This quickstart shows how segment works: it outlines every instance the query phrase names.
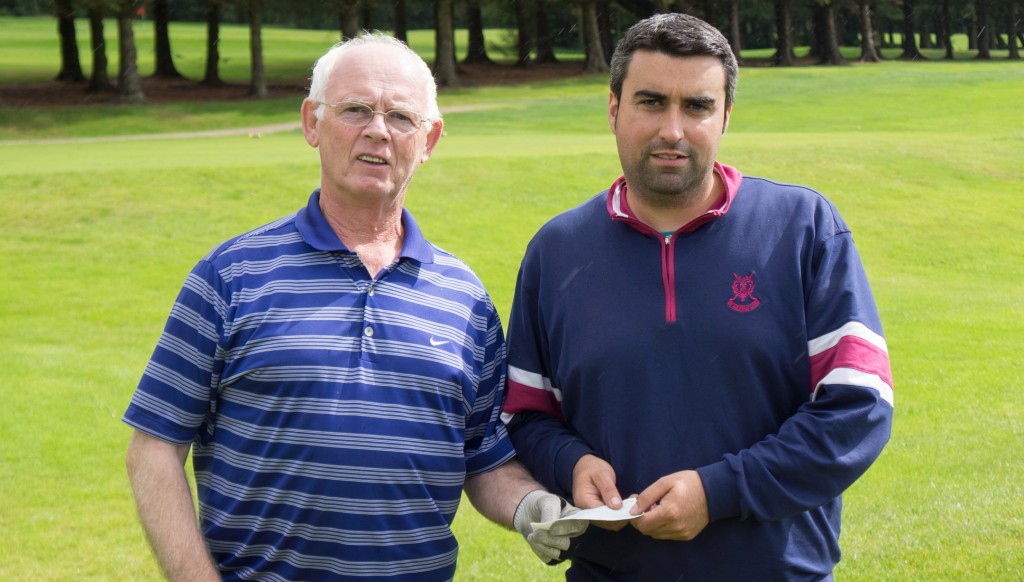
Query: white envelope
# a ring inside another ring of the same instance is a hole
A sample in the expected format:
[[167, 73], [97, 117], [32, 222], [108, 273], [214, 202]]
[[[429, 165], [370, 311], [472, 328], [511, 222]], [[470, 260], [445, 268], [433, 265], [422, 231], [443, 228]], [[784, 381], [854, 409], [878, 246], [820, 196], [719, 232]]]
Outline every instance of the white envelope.
[[531, 523], [534, 530], [548, 530], [555, 524], [568, 521], [618, 521], [634, 519], [641, 516], [642, 514], [634, 515], [630, 514], [630, 509], [636, 504], [636, 498], [628, 498], [624, 500], [620, 509], [613, 509], [607, 506], [581, 510], [568, 516], [557, 519], [553, 521], [541, 523]]

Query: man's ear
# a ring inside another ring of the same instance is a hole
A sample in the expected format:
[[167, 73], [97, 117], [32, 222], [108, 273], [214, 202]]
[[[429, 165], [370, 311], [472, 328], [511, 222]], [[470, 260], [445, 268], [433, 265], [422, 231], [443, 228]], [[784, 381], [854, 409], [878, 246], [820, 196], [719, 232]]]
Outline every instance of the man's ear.
[[318, 120], [316, 115], [316, 111], [321, 105], [317, 102], [308, 98], [303, 101], [301, 108], [302, 129], [306, 140], [309, 145], [315, 148], [319, 146], [319, 135]]
[[723, 132], [723, 136], [725, 134], [728, 127], [733, 105], [731, 104], [726, 110], [724, 116]]
[[613, 135], [616, 131], [616, 122], [619, 105], [619, 101], [613, 92], [609, 92], [608, 122]]
[[430, 157], [433, 151], [440, 139], [443, 133], [443, 128], [444, 124], [442, 119], [433, 122], [431, 127], [428, 132], [425, 147], [421, 159], [421, 163], [425, 163]]

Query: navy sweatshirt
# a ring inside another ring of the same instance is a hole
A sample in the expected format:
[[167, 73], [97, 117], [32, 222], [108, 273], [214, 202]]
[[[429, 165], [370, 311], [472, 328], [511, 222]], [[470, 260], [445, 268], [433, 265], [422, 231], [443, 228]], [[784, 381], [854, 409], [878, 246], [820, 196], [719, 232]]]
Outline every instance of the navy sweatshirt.
[[572, 468], [584, 454], [594, 454], [612, 464], [623, 497], [643, 491], [662, 476], [688, 469], [698, 470], [707, 495], [710, 523], [693, 541], [657, 541], [628, 526], [615, 533], [592, 527], [574, 543], [567, 579], [678, 580], [827, 580], [839, 558], [841, 495], [878, 457], [891, 432], [893, 392], [888, 353], [874, 301], [851, 234], [833, 205], [814, 190], [740, 175], [734, 168], [715, 163], [726, 189], [710, 211], [673, 234], [664, 235], [636, 220], [628, 205], [628, 190], [622, 177], [607, 191], [547, 222], [529, 244], [519, 274], [508, 334], [508, 388], [503, 411], [520, 459], [546, 487], [572, 500]]

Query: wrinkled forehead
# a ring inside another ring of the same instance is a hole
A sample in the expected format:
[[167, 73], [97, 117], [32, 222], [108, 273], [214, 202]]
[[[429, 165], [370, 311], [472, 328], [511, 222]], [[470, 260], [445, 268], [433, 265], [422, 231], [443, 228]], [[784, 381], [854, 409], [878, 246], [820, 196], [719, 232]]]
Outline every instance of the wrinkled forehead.
[[428, 105], [427, 83], [432, 82], [432, 78], [425, 78], [425, 68], [407, 52], [399, 47], [371, 44], [354, 47], [341, 56], [335, 63], [328, 89], [328, 96], [332, 101], [352, 100], [395, 107], [402, 106], [423, 109]]

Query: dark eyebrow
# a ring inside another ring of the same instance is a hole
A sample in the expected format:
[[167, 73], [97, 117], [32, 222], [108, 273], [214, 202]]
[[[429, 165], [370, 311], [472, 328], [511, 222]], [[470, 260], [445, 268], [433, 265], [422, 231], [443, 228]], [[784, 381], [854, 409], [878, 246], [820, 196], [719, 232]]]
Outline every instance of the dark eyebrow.
[[710, 107], [715, 105], [716, 99], [712, 97], [708, 96], [697, 96], [695, 97], [689, 97], [684, 100], [687, 105], [695, 105], [705, 107]]
[[667, 97], [662, 93], [652, 90], [648, 90], [642, 89], [637, 91], [633, 95], [633, 99], [638, 100], [643, 100], [652, 99], [660, 101], [664, 101]]

